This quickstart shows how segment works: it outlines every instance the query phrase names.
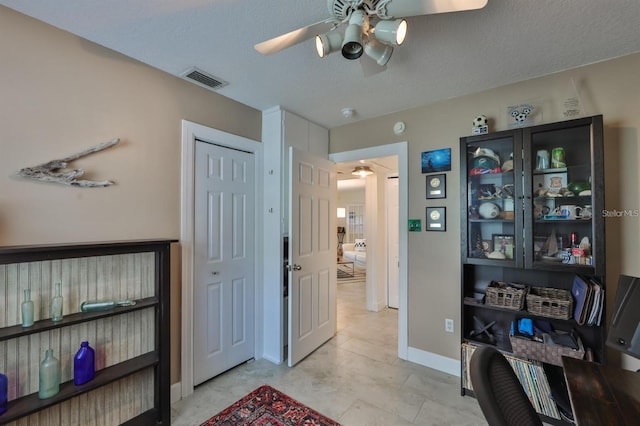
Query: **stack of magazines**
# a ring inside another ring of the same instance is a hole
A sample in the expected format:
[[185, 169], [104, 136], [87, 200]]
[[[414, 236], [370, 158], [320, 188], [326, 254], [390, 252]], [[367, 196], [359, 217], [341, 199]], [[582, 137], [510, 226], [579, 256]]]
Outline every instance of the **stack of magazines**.
[[[537, 413], [556, 419], [561, 419], [560, 414], [552, 396], [551, 388], [546, 376], [542, 363], [534, 361], [529, 361], [503, 353], [503, 354], [515, 372], [524, 390]], [[469, 343], [462, 343], [462, 362], [463, 366], [462, 383], [463, 388], [473, 391], [470, 376], [469, 366], [471, 358], [477, 346]]]

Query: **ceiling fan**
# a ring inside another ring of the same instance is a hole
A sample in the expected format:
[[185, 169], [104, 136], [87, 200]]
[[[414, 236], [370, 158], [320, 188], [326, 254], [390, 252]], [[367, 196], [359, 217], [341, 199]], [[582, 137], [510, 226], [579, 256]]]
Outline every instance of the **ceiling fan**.
[[[403, 43], [408, 27], [405, 18], [415, 16], [480, 9], [486, 5], [489, 0], [327, 0], [330, 18], [295, 30], [255, 45], [255, 49], [262, 54], [270, 55], [314, 37], [318, 55], [322, 58], [333, 52], [341, 50], [343, 57], [351, 60], [358, 59], [364, 54], [373, 59], [381, 66], [385, 66], [390, 58], [394, 47]], [[344, 24], [348, 24], [343, 35], [335, 30]]]

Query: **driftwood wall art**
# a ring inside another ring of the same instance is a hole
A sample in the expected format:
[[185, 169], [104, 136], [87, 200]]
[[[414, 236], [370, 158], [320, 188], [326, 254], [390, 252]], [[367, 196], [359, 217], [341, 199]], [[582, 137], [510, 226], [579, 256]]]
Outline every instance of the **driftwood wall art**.
[[69, 163], [80, 158], [109, 148], [119, 143], [120, 139], [116, 138], [75, 154], [70, 155], [64, 158], [52, 161], [32, 167], [23, 168], [17, 174], [22, 177], [80, 187], [105, 187], [115, 184], [110, 180], [102, 181], [78, 180], [85, 172], [83, 169], [77, 169], [66, 172], [58, 171], [67, 167]]

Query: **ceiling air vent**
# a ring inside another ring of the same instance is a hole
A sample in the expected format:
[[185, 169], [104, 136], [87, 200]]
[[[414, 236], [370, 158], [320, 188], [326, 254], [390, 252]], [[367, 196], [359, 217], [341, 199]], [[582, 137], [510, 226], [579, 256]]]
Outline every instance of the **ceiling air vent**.
[[216, 90], [221, 88], [227, 85], [228, 83], [214, 76], [195, 67], [192, 67], [185, 71], [180, 74], [181, 77], [194, 83], [209, 89], [212, 90]]

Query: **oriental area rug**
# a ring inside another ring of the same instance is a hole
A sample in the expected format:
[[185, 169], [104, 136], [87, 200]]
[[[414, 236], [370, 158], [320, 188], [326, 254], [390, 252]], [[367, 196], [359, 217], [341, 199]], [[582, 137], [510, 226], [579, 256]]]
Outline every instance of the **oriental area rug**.
[[263, 385], [234, 403], [202, 424], [201, 426], [246, 426], [250, 425], [263, 426], [341, 426], [337, 422], [308, 407], [283, 393], [267, 385]]

